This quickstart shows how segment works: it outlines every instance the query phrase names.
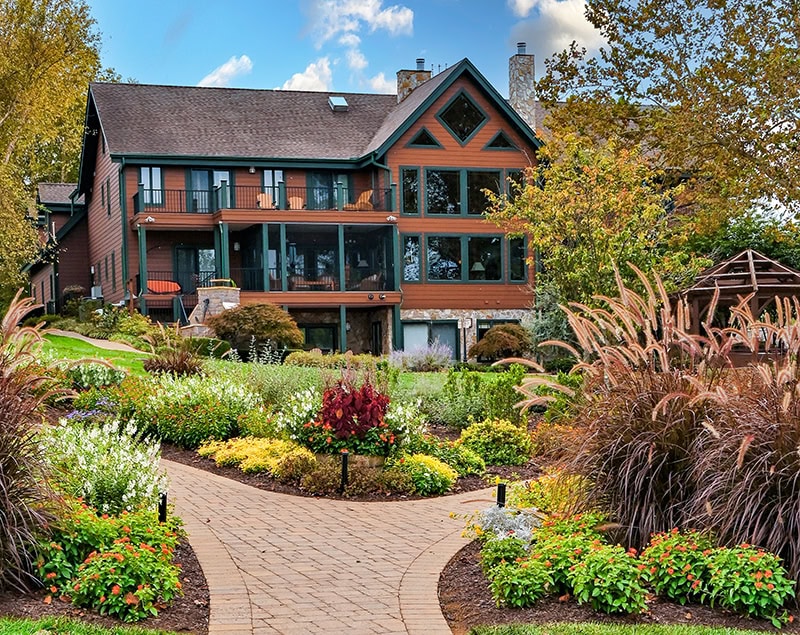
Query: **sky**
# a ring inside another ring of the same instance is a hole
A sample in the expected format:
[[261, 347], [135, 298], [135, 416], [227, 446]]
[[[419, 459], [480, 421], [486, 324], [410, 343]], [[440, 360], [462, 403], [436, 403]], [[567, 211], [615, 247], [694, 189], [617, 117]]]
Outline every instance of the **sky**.
[[425, 58], [425, 68], [438, 72], [468, 57], [501, 94], [508, 96], [508, 58], [516, 52], [516, 42], [527, 42], [527, 52], [536, 55], [537, 76], [541, 74], [542, 61], [574, 40], [594, 52], [602, 43], [601, 37], [583, 18], [585, 0], [257, 0], [235, 3], [216, 0], [88, 0], [102, 40], [102, 65], [113, 68], [123, 79], [149, 84], [186, 85], [376, 93], [395, 93], [397, 70], [416, 68], [416, 58]]

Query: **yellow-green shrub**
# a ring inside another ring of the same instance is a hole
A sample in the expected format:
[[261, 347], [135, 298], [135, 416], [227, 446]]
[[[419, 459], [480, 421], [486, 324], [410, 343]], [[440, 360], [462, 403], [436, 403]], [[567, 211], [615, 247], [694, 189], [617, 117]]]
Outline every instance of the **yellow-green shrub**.
[[481, 422], [474, 423], [462, 431], [460, 440], [462, 444], [482, 457], [487, 465], [517, 465], [527, 462], [531, 454], [531, 438], [526, 429], [503, 419], [488, 419]]
[[449, 491], [455, 483], [458, 477], [457, 472], [447, 464], [432, 456], [421, 454], [415, 454], [403, 457], [396, 461], [394, 467], [409, 474], [414, 485], [414, 492], [424, 496], [439, 494]]
[[381, 359], [367, 354], [354, 354], [350, 353], [340, 354], [325, 354], [316, 350], [314, 351], [295, 351], [291, 353], [285, 358], [284, 363], [286, 365], [302, 366], [320, 368], [344, 368], [348, 367], [356, 369], [372, 366]]
[[507, 502], [510, 507], [521, 508], [534, 508], [546, 514], [569, 514], [575, 511], [580, 503], [585, 499], [589, 483], [584, 477], [552, 471], [547, 473], [533, 481], [513, 483], [510, 487]]
[[244, 473], [266, 473], [280, 481], [296, 481], [316, 467], [316, 458], [310, 451], [291, 441], [264, 438], [247, 437], [233, 439], [223, 442], [211, 442], [203, 445], [197, 452], [202, 456], [213, 458], [219, 466], [238, 466]]

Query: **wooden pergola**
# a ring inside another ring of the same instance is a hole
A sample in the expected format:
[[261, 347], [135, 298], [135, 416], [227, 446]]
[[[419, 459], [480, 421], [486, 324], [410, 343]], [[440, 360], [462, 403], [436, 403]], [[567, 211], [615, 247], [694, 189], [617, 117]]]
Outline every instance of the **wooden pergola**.
[[752, 249], [748, 249], [704, 271], [696, 277], [694, 285], [680, 293], [681, 298], [685, 299], [689, 305], [693, 331], [699, 332], [701, 321], [704, 320], [715, 291], [719, 289], [718, 309], [725, 310], [740, 303], [742, 299], [752, 294], [749, 304], [754, 316], [760, 316], [777, 298], [800, 296], [800, 271], [790, 268]]

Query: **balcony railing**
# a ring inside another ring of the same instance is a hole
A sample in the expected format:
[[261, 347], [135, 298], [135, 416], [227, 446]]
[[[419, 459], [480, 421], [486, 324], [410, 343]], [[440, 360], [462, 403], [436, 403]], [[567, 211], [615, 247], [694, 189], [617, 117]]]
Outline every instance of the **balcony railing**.
[[[327, 269], [303, 269], [287, 273], [287, 291], [320, 291], [324, 292], [341, 291], [342, 287], [338, 275], [332, 274]], [[269, 291], [282, 291], [281, 272], [275, 268], [268, 269], [268, 279], [264, 280], [264, 268], [231, 268], [230, 276], [242, 291], [265, 291], [267, 285]], [[384, 269], [358, 271], [351, 275], [344, 286], [345, 291], [382, 291], [393, 290], [393, 280], [389, 279]]]
[[393, 211], [394, 189], [351, 189], [337, 183], [334, 187], [288, 187], [281, 183], [276, 187], [264, 189], [258, 186], [230, 186], [224, 182], [211, 190], [196, 190], [148, 189], [140, 184], [138, 190], [133, 196], [133, 206], [135, 213], [213, 213], [223, 209], [251, 210], [262, 209], [294, 209], [329, 211]]

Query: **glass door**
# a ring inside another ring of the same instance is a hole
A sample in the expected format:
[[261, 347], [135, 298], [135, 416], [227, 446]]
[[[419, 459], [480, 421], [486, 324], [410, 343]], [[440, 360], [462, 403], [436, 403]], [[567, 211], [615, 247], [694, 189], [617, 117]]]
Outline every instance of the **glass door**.
[[191, 212], [200, 213], [207, 213], [211, 210], [209, 209], [210, 185], [209, 172], [206, 170], [191, 170], [191, 183], [190, 181], [191, 190], [189, 194], [190, 207], [189, 208]]

